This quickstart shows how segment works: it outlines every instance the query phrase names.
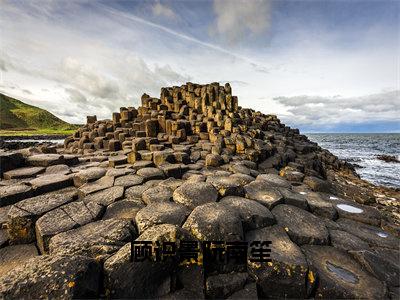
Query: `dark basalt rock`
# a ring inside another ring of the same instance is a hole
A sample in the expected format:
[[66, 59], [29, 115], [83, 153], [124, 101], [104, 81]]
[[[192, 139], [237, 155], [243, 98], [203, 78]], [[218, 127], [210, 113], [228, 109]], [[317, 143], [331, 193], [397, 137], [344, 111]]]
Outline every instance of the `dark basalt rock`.
[[306, 280], [308, 267], [304, 256], [299, 247], [290, 240], [282, 227], [275, 225], [276, 226], [257, 229], [246, 233], [246, 240], [249, 244], [253, 241], [272, 241], [270, 248], [271, 250], [270, 254], [271, 262], [267, 263], [254, 262], [248, 261], [248, 265], [249, 271], [255, 279], [261, 293], [260, 297], [285, 298], [304, 298], [307, 296], [306, 287]]
[[99, 264], [93, 259], [83, 256], [48, 256], [46, 255], [33, 258], [0, 277], [0, 297], [6, 299], [20, 299], [28, 297], [34, 299], [49, 298], [60, 299], [83, 298], [98, 297], [99, 295], [101, 270]]
[[306, 211], [290, 205], [283, 204], [275, 207], [272, 211], [272, 213], [277, 221], [278, 225], [282, 226], [286, 231], [290, 238], [298, 245], [309, 244], [329, 244], [329, 234], [324, 223], [321, 219]]
[[373, 226], [343, 218], [339, 218], [337, 222], [342, 230], [354, 235], [358, 237], [366, 242], [371, 246], [383, 247], [384, 248], [398, 249], [399, 245], [399, 239], [387, 232], [378, 227]]
[[8, 212], [8, 232], [11, 244], [30, 243], [35, 241], [35, 223], [39, 217], [45, 214], [45, 213], [72, 201], [74, 201], [77, 197], [77, 190], [72, 187], [23, 200], [12, 206]]
[[139, 233], [143, 233], [146, 229], [155, 225], [164, 224], [172, 224], [176, 225], [181, 226], [184, 221], [190, 212], [186, 206], [179, 204], [171, 202], [155, 202], [151, 203], [142, 209], [137, 213], [135, 218], [136, 224], [139, 230]]
[[144, 203], [142, 201], [138, 200], [123, 199], [123, 200], [118, 201], [109, 205], [102, 219], [104, 220], [116, 218], [117, 219], [124, 219], [131, 220], [135, 219], [137, 212], [144, 207]]
[[225, 298], [230, 295], [237, 291], [241, 290], [244, 286], [247, 280], [248, 274], [246, 273], [234, 273], [230, 274], [221, 274], [209, 276], [206, 280], [206, 294], [207, 298], [214, 299], [220, 299]]
[[364, 241], [356, 236], [344, 231], [340, 230], [330, 230], [330, 235], [331, 243], [335, 248], [340, 249], [345, 251], [356, 250], [361, 250], [368, 249], [370, 248], [368, 244]]
[[243, 221], [243, 225], [245, 230], [250, 230], [272, 225], [275, 223], [275, 219], [271, 212], [264, 206], [255, 201], [240, 197], [232, 196], [221, 198], [220, 203], [226, 205], [231, 208], [237, 211]]
[[22, 264], [31, 258], [37, 256], [38, 252], [34, 244], [23, 244], [21, 245], [17, 245], [9, 246], [4, 248], [0, 248], [0, 278], [6, 274], [6, 273]]
[[265, 206], [269, 209], [271, 209], [277, 205], [284, 203], [284, 199], [282, 195], [276, 187], [271, 187], [266, 181], [260, 180], [256, 180], [244, 186], [246, 199], [247, 198], [254, 200]]
[[360, 265], [345, 252], [328, 246], [304, 246], [303, 249], [310, 267], [309, 278], [317, 279], [312, 283], [316, 283], [315, 290], [315, 298], [346, 299], [354, 298], [373, 299], [384, 299], [386, 294], [386, 289], [383, 283], [362, 269]]
[[388, 163], [400, 163], [400, 160], [394, 155], [377, 155], [376, 158], [380, 160], [384, 161]]
[[10, 205], [27, 198], [32, 197], [34, 193], [32, 188], [29, 186], [25, 184], [14, 184], [16, 185], [0, 186], [0, 207], [2, 207]]
[[43, 173], [45, 171], [45, 167], [24, 167], [22, 168], [14, 169], [10, 171], [4, 173], [3, 175], [5, 180], [16, 179], [21, 179], [35, 177], [39, 174]]
[[184, 205], [191, 209], [193, 209], [198, 206], [211, 202], [215, 202], [218, 197], [218, 192], [211, 183], [196, 182], [188, 182], [183, 184], [173, 192], [173, 200], [176, 202]]
[[314, 192], [310, 192], [305, 195], [305, 196], [308, 206], [310, 209], [310, 211], [314, 213], [314, 214], [324, 218], [327, 218], [332, 220], [336, 220], [338, 216], [338, 214], [336, 210], [334, 204], [333, 206], [332, 201], [329, 201], [325, 196], [320, 193]]
[[104, 207], [94, 202], [90, 202], [86, 204], [82, 201], [78, 201], [69, 203], [58, 208], [48, 212], [37, 220], [35, 227], [37, 244], [41, 254], [48, 253], [48, 245], [50, 238], [59, 233], [68, 231], [68, 230], [76, 228], [99, 219], [103, 213]]
[[49, 253], [52, 255], [64, 254], [73, 255], [83, 255], [98, 259], [99, 260], [104, 260], [118, 250], [136, 235], [132, 224], [126, 220], [111, 219], [109, 220], [103, 220], [87, 224], [81, 227], [57, 234], [50, 239], [49, 246]]
[[236, 211], [221, 203], [209, 203], [196, 207], [191, 213], [182, 227], [187, 230], [198, 239], [204, 241], [236, 241], [243, 240], [243, 230], [240, 216]]

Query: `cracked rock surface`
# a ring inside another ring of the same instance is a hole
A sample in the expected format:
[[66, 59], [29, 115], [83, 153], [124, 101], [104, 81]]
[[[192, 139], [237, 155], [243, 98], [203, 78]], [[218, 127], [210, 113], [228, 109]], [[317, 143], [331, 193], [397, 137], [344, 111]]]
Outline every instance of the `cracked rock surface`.
[[[309, 140], [297, 130], [282, 124], [277, 117], [241, 107], [229, 84], [212, 83], [205, 85], [187, 83], [181, 86], [162, 88], [159, 98], [142, 95], [140, 108], [123, 107], [108, 120], [99, 120], [94, 116], [89, 116], [86, 124], [65, 140], [63, 146], [44, 146], [16, 151], [0, 151], [0, 299], [78, 298], [201, 299], [330, 298], [399, 299], [400, 249], [399, 191], [375, 186], [359, 178], [351, 165], [339, 159]], [[163, 261], [131, 261], [131, 242], [151, 241], [153, 247], [162, 242], [175, 242], [181, 247], [182, 240], [198, 244], [198, 261], [191, 259], [180, 262], [174, 255]], [[247, 242], [247, 254], [241, 264], [208, 264], [202, 241]], [[270, 261], [257, 262], [250, 258], [257, 254], [250, 245], [259, 241], [270, 241]]]

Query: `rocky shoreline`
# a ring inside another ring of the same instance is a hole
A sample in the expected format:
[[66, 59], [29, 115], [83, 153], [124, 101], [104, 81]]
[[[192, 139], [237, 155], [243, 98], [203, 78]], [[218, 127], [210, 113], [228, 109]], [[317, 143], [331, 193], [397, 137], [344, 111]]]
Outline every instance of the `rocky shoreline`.
[[[276, 116], [241, 108], [229, 85], [221, 86], [217, 83], [202, 85], [188, 83], [180, 87], [162, 88], [160, 98], [143, 95], [142, 106], [123, 108], [109, 120], [99, 120], [89, 115], [87, 124], [66, 139], [63, 146], [43, 145], [11, 151], [0, 151], [0, 226], [0, 298], [90, 298], [187, 299], [334, 298], [399, 299], [400, 194], [398, 190], [375, 186], [359, 178], [353, 167], [312, 142], [298, 131], [282, 124]], [[183, 262], [172, 256], [163, 261], [131, 261], [131, 242], [175, 242], [183, 248], [183, 241], [201, 242], [220, 241], [226, 245], [239, 241], [251, 244], [258, 241], [271, 241], [270, 262], [259, 262], [245, 259], [244, 263], [207, 263], [205, 248], [199, 249], [199, 260], [190, 259]]]

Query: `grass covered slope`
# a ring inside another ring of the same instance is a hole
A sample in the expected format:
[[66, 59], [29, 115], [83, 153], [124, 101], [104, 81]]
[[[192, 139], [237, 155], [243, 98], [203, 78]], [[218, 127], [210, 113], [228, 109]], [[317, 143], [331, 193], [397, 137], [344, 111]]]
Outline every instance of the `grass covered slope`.
[[68, 134], [78, 127], [64, 121], [45, 110], [28, 104], [0, 93], [0, 134], [4, 135], [7, 134], [14, 134], [18, 132], [21, 134]]

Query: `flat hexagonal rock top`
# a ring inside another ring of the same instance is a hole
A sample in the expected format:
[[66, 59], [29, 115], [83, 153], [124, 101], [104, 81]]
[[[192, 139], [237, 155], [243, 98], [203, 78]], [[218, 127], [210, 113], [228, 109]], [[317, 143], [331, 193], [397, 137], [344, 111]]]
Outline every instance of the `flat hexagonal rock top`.
[[4, 179], [8, 180], [13, 179], [20, 179], [34, 177], [39, 174], [44, 172], [46, 168], [42, 167], [24, 167], [5, 172], [3, 175]]
[[354, 235], [367, 242], [371, 246], [375, 246], [394, 249], [399, 249], [400, 239], [394, 236], [378, 227], [373, 226], [343, 218], [339, 218], [336, 222], [340, 227], [340, 229]]
[[30, 181], [29, 183], [35, 191], [35, 193], [42, 193], [49, 192], [67, 187], [71, 185], [72, 185], [72, 177], [67, 175], [59, 174], [49, 174], [51, 175], [46, 175], [40, 176]]
[[283, 204], [284, 200], [282, 195], [277, 188], [271, 186], [266, 182], [262, 180], [256, 180], [244, 186], [245, 192], [245, 196], [250, 199], [255, 200], [269, 209], [271, 209], [277, 205]]
[[137, 175], [141, 176], [143, 177], [145, 181], [152, 180], [163, 179], [165, 178], [164, 173], [163, 171], [157, 168], [153, 167], [146, 167], [142, 168], [137, 171]]
[[256, 201], [241, 197], [231, 196], [221, 198], [220, 203], [228, 206], [238, 212], [243, 221], [243, 225], [245, 230], [249, 230], [263, 227], [272, 225], [275, 223], [275, 219], [271, 212], [267, 208]]
[[244, 186], [255, 180], [255, 178], [249, 175], [238, 173], [228, 176], [235, 181], [234, 182], [238, 183], [239, 185]]
[[302, 247], [308, 261], [310, 269], [309, 279], [317, 278], [317, 284], [315, 294], [316, 298], [345, 299], [381, 299], [385, 298], [385, 287], [382, 282], [372, 276], [363, 270], [361, 266], [344, 251], [328, 246], [312, 246], [308, 245]]
[[191, 232], [191, 234], [200, 240], [207, 241], [236, 241], [243, 240], [243, 229], [240, 215], [236, 211], [221, 203], [209, 203], [196, 207], [191, 213], [182, 227]]
[[290, 205], [283, 204], [275, 207], [272, 212], [278, 224], [284, 228], [291, 239], [298, 245], [309, 244], [329, 244], [329, 233], [323, 220], [306, 211]]
[[276, 187], [291, 188], [291, 183], [282, 177], [276, 174], [261, 174], [256, 177], [257, 182], [258, 181], [263, 181], [267, 182], [270, 186]]
[[281, 193], [284, 198], [284, 203], [290, 205], [296, 206], [302, 209], [307, 210], [308, 210], [308, 205], [306, 199], [304, 195], [287, 188], [278, 188], [279, 192]]
[[93, 259], [83, 256], [48, 256], [46, 255], [33, 258], [12, 270], [5, 275], [0, 277], [0, 298], [9, 299], [19, 299], [26, 298], [28, 294], [31, 299], [48, 298], [60, 299], [67, 298], [71, 299], [75, 298], [98, 297], [100, 288], [99, 284], [101, 275], [99, 264]]
[[142, 184], [144, 180], [144, 178], [140, 176], [136, 175], [123, 175], [125, 176], [121, 176], [115, 179], [114, 184], [114, 186], [122, 186], [126, 188]]
[[60, 254], [65, 254], [84, 255], [98, 259], [103, 259], [115, 252], [129, 241], [132, 240], [132, 235], [135, 233], [133, 227], [130, 221], [126, 220], [110, 219], [90, 223], [76, 229], [73, 229], [56, 235], [50, 239], [49, 246], [49, 252], [51, 255]]
[[218, 197], [218, 192], [212, 184], [204, 182], [186, 182], [176, 189], [173, 194], [173, 200], [178, 203], [182, 204], [192, 209], [198, 206], [206, 203], [215, 202]]
[[369, 206], [363, 205], [353, 202], [348, 201], [344, 201], [339, 199], [333, 203], [336, 210], [340, 218], [347, 218], [356, 221], [376, 226], [379, 226], [381, 223], [381, 213], [376, 208]]
[[86, 224], [99, 219], [104, 210], [104, 207], [93, 202], [86, 204], [82, 201], [75, 202], [72, 202], [48, 212], [37, 220], [36, 225], [36, 235], [37, 243], [41, 253], [48, 253], [48, 243], [51, 237], [59, 233], [68, 231], [68, 230], [79, 227]]
[[246, 233], [246, 240], [249, 244], [255, 241], [271, 241], [270, 250], [270, 254], [271, 262], [267, 263], [263, 262], [252, 262], [248, 261], [248, 266], [251, 273], [256, 276], [261, 294], [266, 297], [281, 298], [304, 298], [307, 296], [305, 283], [307, 274], [308, 266], [305, 258], [299, 247], [291, 241], [283, 228], [278, 225], [257, 229]]
[[333, 220], [337, 219], [337, 212], [334, 206], [331, 201], [327, 198], [326, 194], [323, 194], [315, 192], [310, 192], [305, 195], [306, 200], [311, 211], [312, 212], [316, 215]]
[[338, 249], [345, 250], [343, 251], [358, 250], [368, 249], [370, 248], [368, 244], [368, 243], [354, 235], [342, 230], [330, 230], [330, 237], [332, 246], [333, 246]]
[[0, 186], [0, 207], [11, 205], [19, 201], [33, 196], [33, 191], [31, 187], [25, 184], [11, 184], [13, 185]]
[[144, 203], [140, 200], [136, 200], [125, 199], [118, 201], [109, 205], [102, 219], [104, 220], [109, 219], [115, 218], [120, 219], [124, 219], [133, 220], [135, 217], [138, 211], [144, 207]]
[[99, 179], [95, 181], [91, 182], [89, 182], [79, 187], [79, 196], [82, 198], [90, 194], [109, 188], [113, 186], [114, 182], [114, 177], [108, 176], [104, 176]]
[[74, 175], [73, 179], [75, 187], [79, 187], [85, 184], [85, 183], [93, 181], [98, 179], [104, 176], [105, 175], [107, 170], [104, 168], [96, 167], [92, 167], [80, 171]]
[[156, 202], [167, 202], [172, 200], [173, 193], [172, 189], [166, 186], [160, 185], [156, 185], [158, 186], [152, 187], [143, 192], [142, 197], [143, 202], [147, 204], [153, 203]]
[[104, 190], [88, 195], [82, 200], [86, 203], [92, 202], [105, 206], [107, 206], [113, 203], [118, 200], [123, 198], [124, 192], [124, 187], [122, 186], [114, 186]]
[[55, 154], [40, 154], [36, 155], [33, 155], [28, 157], [26, 160], [29, 165], [34, 166], [47, 167], [53, 165], [62, 164], [64, 161], [63, 155]]
[[74, 200], [77, 198], [77, 190], [73, 186], [62, 190], [49, 193], [23, 200], [12, 206], [8, 212], [8, 231], [10, 238], [10, 243], [29, 243], [35, 240], [35, 232], [34, 228], [36, 220], [45, 213]]
[[29, 259], [38, 255], [38, 251], [34, 244], [24, 244], [20, 245], [16, 245], [5, 247], [0, 249], [0, 278], [9, 271], [22, 264]]
[[186, 230], [176, 225], [170, 224], [161, 224], [150, 227], [143, 232], [135, 241], [150, 241], [157, 242], [155, 241], [168, 242], [176, 242], [179, 240], [195, 240], [195, 238]]
[[155, 202], [151, 203], [139, 211], [136, 215], [135, 220], [140, 233], [141, 233], [150, 227], [161, 224], [172, 224], [176, 225], [181, 226], [184, 221], [190, 212], [186, 206], [172, 202]]
[[242, 186], [234, 179], [228, 176], [217, 176], [213, 175], [208, 177], [206, 181], [206, 182], [211, 184], [217, 189], [219, 194], [223, 197], [228, 196], [244, 196], [244, 190]]

